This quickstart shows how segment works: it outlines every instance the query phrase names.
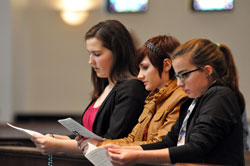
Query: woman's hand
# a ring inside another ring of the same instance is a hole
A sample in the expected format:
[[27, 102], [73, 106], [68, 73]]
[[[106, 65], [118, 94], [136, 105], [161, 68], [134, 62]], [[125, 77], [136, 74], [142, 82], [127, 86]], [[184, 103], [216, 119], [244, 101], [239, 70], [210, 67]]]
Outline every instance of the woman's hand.
[[108, 153], [110, 157], [111, 162], [116, 166], [120, 166], [131, 165], [136, 163], [138, 157], [137, 157], [140, 152], [140, 150], [123, 149], [121, 147], [120, 149], [116, 147], [114, 148], [108, 148]]
[[55, 138], [53, 138], [51, 134], [41, 135], [43, 136], [35, 134], [31, 137], [31, 139], [39, 150], [40, 150], [42, 154], [46, 155], [56, 152], [56, 150], [55, 143], [57, 139]]
[[86, 139], [80, 136], [77, 136], [75, 139], [77, 142], [78, 147], [83, 153], [85, 155], [89, 147], [88, 144], [88, 142], [96, 146], [98, 141], [94, 139], [90, 138], [91, 139]]
[[141, 150], [142, 152], [142, 148], [139, 146], [122, 146], [114, 144], [108, 144], [100, 146], [108, 150], [108, 153], [110, 157], [111, 161], [113, 164], [118, 166], [125, 165], [135, 164], [136, 163], [138, 154], [139, 154]]

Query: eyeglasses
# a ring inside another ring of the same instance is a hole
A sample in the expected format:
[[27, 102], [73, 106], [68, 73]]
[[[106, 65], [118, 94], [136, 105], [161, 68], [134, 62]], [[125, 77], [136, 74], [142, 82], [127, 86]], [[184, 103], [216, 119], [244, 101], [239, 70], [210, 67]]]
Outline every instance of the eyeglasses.
[[179, 74], [175, 74], [176, 79], [178, 79], [182, 82], [184, 82], [189, 75], [193, 72], [200, 70], [200, 68], [196, 68], [198, 69], [191, 70], [184, 73]]

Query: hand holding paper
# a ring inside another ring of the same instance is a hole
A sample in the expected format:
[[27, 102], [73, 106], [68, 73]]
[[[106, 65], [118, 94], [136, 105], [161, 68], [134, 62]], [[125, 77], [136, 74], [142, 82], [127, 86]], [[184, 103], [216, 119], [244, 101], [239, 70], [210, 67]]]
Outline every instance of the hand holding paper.
[[97, 147], [94, 145], [90, 143], [88, 143], [88, 149], [85, 155], [86, 158], [92, 163], [96, 166], [113, 166], [113, 165], [110, 160], [108, 155], [107, 150], [101, 147]]
[[90, 131], [80, 124], [71, 118], [68, 118], [59, 120], [57, 121], [60, 123], [66, 128], [71, 131], [71, 132], [77, 136], [82, 136], [86, 138], [91, 138], [95, 139], [99, 141], [103, 141], [104, 139]]
[[[86, 141], [88, 140], [84, 140], [84, 146], [86, 143], [87, 150], [85, 156], [88, 160], [96, 166], [113, 166], [113, 165], [110, 160], [106, 149], [97, 147], [94, 145], [88, 142]], [[71, 118], [65, 118], [67, 119], [58, 120], [59, 124], [60, 123], [69, 130], [73, 133], [78, 136], [82, 136], [91, 140], [91, 138], [99, 141], [103, 141], [104, 139], [97, 135], [93, 133]], [[82, 142], [79, 137], [79, 139], [77, 139], [78, 143], [80, 143]], [[84, 149], [83, 147], [82, 150]]]

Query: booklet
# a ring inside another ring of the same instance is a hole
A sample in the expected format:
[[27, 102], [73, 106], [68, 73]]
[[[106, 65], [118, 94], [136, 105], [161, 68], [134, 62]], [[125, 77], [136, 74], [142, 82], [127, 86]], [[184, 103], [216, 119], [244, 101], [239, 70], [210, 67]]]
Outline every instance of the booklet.
[[[90, 162], [96, 166], [113, 166], [113, 165], [110, 160], [106, 149], [101, 147], [97, 147], [94, 145], [88, 142], [88, 149], [85, 155], [85, 156]], [[103, 141], [104, 139], [90, 131], [80, 124], [71, 118], [68, 118], [64, 119], [58, 120], [59, 124], [60, 122], [61, 124], [75, 135], [80, 136], [82, 136], [86, 138], [93, 138], [99, 141]]]
[[104, 139], [101, 137], [97, 135], [90, 131], [80, 124], [71, 118], [68, 118], [64, 119], [58, 120], [59, 124], [60, 122], [61, 124], [75, 135], [80, 136], [82, 136], [86, 138], [93, 138], [99, 141], [103, 141]]
[[18, 127], [15, 126], [8, 123], [6, 123], [7, 125], [22, 132], [29, 136], [33, 136], [33, 134], [42, 135], [44, 135], [40, 133], [32, 130], [22, 128]]
[[96, 166], [113, 166], [113, 165], [110, 160], [106, 149], [101, 147], [97, 147], [94, 145], [88, 142], [88, 149], [85, 155], [86, 158], [92, 163]]

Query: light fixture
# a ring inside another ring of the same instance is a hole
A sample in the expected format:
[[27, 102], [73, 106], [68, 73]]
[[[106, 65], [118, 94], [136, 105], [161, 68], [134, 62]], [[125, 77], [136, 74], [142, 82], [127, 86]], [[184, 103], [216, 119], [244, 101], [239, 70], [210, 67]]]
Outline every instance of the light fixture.
[[67, 22], [67, 24], [75, 26], [75, 25], [79, 25], [84, 22], [87, 18], [89, 14], [87, 11], [62, 11], [60, 15], [61, 15], [61, 17], [66, 24]]
[[89, 10], [93, 8], [92, 0], [61, 0], [61, 11], [60, 15], [64, 22], [70, 25], [79, 25], [83, 23], [87, 18], [89, 14]]

